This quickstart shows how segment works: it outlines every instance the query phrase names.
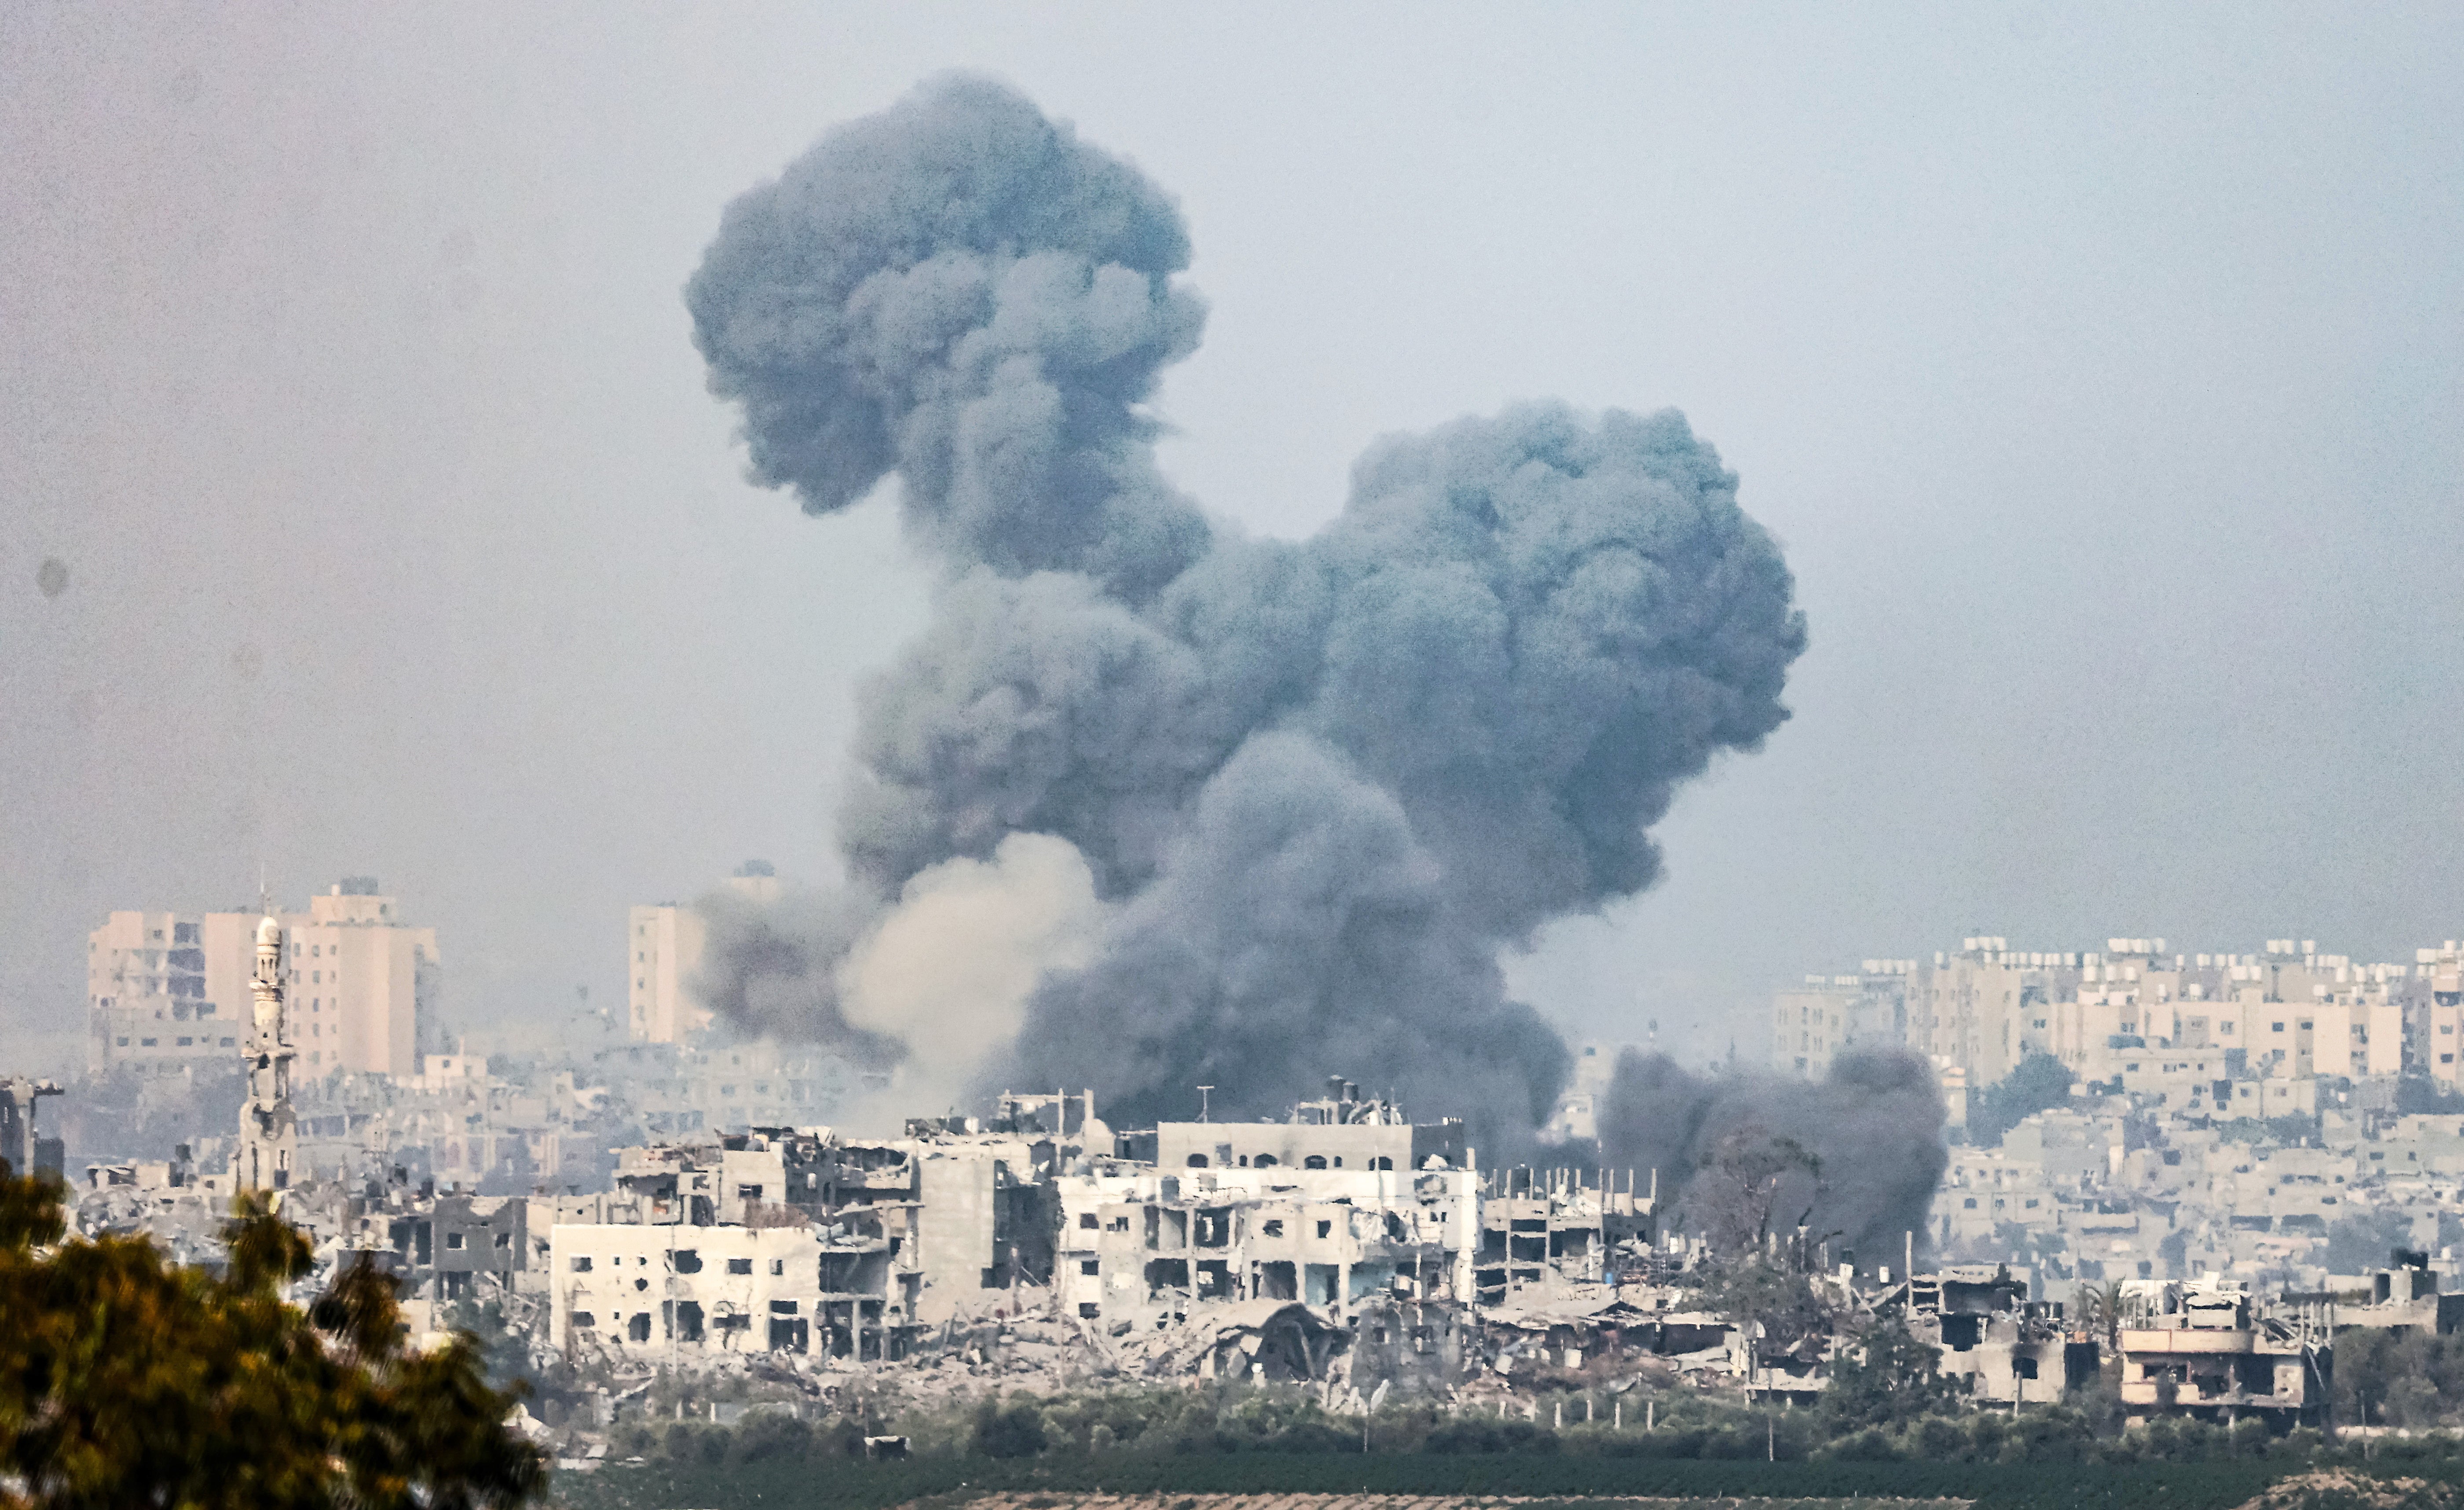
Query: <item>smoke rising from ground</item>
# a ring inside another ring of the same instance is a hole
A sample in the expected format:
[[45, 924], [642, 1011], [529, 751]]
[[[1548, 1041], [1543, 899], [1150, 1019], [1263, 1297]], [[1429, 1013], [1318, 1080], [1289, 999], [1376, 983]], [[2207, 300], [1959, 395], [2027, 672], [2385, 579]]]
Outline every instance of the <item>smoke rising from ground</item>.
[[1906, 1232], [1925, 1249], [1930, 1202], [1948, 1159], [1943, 1134], [1947, 1112], [1931, 1071], [1922, 1059], [1903, 1052], [1842, 1054], [1822, 1081], [1809, 1082], [1752, 1073], [1705, 1077], [1691, 1075], [1664, 1055], [1628, 1050], [1619, 1058], [1598, 1118], [1601, 1160], [1610, 1166], [1657, 1169], [1661, 1195], [1684, 1231], [1705, 1231], [1728, 1249], [1755, 1240], [1762, 1221], [1785, 1232], [1803, 1217], [1816, 1237], [1833, 1232], [1865, 1263], [1898, 1264]]
[[[1145, 403], [1162, 367], [1196, 348], [1203, 306], [1180, 282], [1189, 238], [1163, 191], [997, 82], [949, 77], [827, 136], [775, 181], [736, 201], [686, 295], [715, 394], [740, 405], [755, 479], [794, 489], [811, 513], [843, 509], [894, 472], [911, 537], [944, 567], [932, 626], [868, 691], [840, 837], [863, 913], [939, 865], [993, 857], [1012, 835], [1044, 834], [1073, 848], [1109, 913], [1084, 963], [1046, 969], [1011, 1045], [981, 1079], [1094, 1087], [1115, 1121], [1189, 1115], [1202, 1081], [1224, 1115], [1273, 1115], [1331, 1072], [1410, 1096], [1423, 1115], [1472, 1114], [1510, 1130], [1544, 1117], [1565, 1074], [1566, 1051], [1532, 1010], [1506, 1000], [1494, 955], [1546, 922], [1641, 890], [1661, 870], [1647, 829], [1719, 751], [1752, 749], [1788, 716], [1778, 699], [1805, 633], [1780, 552], [1736, 503], [1736, 479], [1676, 412], [1586, 415], [1548, 403], [1378, 442], [1356, 467], [1343, 516], [1307, 543], [1239, 540], [1215, 529], [1156, 473]], [[790, 959], [823, 1036], [857, 1031], [813, 969], [856, 943], [841, 926]], [[935, 1023], [866, 1018], [871, 1032], [914, 1044]]]
[[1014, 833], [1001, 840], [989, 862], [957, 856], [920, 873], [905, 885], [899, 903], [849, 955], [843, 971], [847, 1017], [854, 1027], [906, 1042], [909, 1053], [899, 1092], [911, 1111], [935, 1112], [961, 1105], [990, 1055], [1017, 1035], [1030, 995], [1046, 973], [1082, 967], [1095, 957], [1104, 915], [1084, 859], [1068, 844], [1046, 834]]

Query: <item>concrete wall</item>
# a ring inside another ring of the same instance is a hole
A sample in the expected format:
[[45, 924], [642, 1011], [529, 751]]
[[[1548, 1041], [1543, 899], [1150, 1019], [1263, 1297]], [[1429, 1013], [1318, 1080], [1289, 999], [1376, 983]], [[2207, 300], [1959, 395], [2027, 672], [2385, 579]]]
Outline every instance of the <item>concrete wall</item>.
[[819, 1314], [819, 1243], [810, 1228], [770, 1229], [565, 1225], [552, 1229], [549, 1263], [552, 1345], [589, 1344], [649, 1360], [712, 1351], [811, 1351]]

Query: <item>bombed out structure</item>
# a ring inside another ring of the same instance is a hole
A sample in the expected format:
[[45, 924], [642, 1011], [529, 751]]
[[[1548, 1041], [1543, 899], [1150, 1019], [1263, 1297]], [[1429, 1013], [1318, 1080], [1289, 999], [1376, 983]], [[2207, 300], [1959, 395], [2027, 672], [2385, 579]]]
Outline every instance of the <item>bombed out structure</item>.
[[613, 1193], [576, 1205], [547, 1234], [551, 1344], [656, 1360], [724, 1351], [818, 1352], [853, 1361], [899, 1360], [937, 1328], [1049, 1308], [1106, 1337], [1163, 1333], [1300, 1306], [1316, 1332], [1339, 1332], [1368, 1315], [1436, 1305], [1452, 1312], [1614, 1292], [1619, 1259], [1638, 1265], [1655, 1241], [1651, 1202], [1624, 1179], [1481, 1171], [1461, 1121], [1412, 1124], [1399, 1108], [1339, 1081], [1277, 1122], [1182, 1122], [1115, 1133], [1098, 1118], [1092, 1095], [1004, 1095], [995, 1117], [913, 1119], [902, 1138], [860, 1141], [821, 1129], [759, 1129], [624, 1152]]

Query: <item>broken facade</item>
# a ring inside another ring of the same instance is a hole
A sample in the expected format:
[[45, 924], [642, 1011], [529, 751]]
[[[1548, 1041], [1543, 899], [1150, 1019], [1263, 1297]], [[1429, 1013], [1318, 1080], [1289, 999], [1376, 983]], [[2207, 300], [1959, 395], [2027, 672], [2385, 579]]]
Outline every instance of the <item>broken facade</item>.
[[[1260, 1326], [1231, 1333], [1283, 1338], [1285, 1307], [1300, 1307], [1319, 1328], [1387, 1328], [1397, 1372], [1461, 1370], [1468, 1327], [1441, 1306], [1470, 1310], [1489, 1295], [1540, 1299], [1610, 1283], [1615, 1248], [1651, 1246], [1649, 1199], [1575, 1178], [1483, 1177], [1459, 1121], [1414, 1125], [1395, 1107], [1340, 1081], [1281, 1123], [1182, 1122], [1113, 1135], [1084, 1096], [1008, 1096], [994, 1119], [916, 1119], [899, 1140], [847, 1140], [822, 1128], [768, 1129], [624, 1152], [612, 1193], [589, 1221], [561, 1220], [549, 1234], [555, 1343], [648, 1358], [713, 1348], [809, 1351], [860, 1361], [902, 1357], [927, 1334], [1046, 1304], [1106, 1339], [1173, 1333], [1172, 1349], [1211, 1357], [1218, 1345], [1182, 1330], [1256, 1311]], [[737, 1230], [760, 1232], [757, 1248], [714, 1268], [710, 1258]], [[1292, 1353], [1322, 1369], [1332, 1345]], [[715, 1327], [721, 1310], [767, 1323]]]
[[2304, 1305], [2269, 1310], [2246, 1293], [2213, 1289], [2185, 1291], [2163, 1298], [2161, 1309], [2147, 1308], [2124, 1323], [2119, 1334], [2123, 1366], [2122, 1399], [2136, 1418], [2175, 1411], [2226, 1422], [2250, 1415], [2279, 1425], [2319, 1424], [2324, 1412], [2332, 1371], [2332, 1323], [2321, 1308]]

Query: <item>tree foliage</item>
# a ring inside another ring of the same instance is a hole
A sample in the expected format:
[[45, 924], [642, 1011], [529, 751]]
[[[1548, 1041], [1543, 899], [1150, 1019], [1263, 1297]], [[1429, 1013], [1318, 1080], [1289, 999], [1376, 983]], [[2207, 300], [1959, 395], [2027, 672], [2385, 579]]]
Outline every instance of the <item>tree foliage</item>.
[[2359, 1275], [2369, 1269], [2387, 1267], [2394, 1251], [2412, 1246], [2412, 1216], [2409, 1210], [2390, 1207], [2356, 1210], [2354, 1214], [2342, 1217], [2328, 1225], [2324, 1266], [2331, 1275]]
[[1760, 1324], [1763, 1357], [1769, 1357], [1811, 1336], [1826, 1335], [1835, 1320], [1833, 1308], [1806, 1277], [1782, 1262], [1756, 1256], [1739, 1262], [1708, 1266], [1691, 1277], [1696, 1301], [1702, 1308], [1730, 1315], [1745, 1322]]
[[2108, 1348], [2119, 1349], [2119, 1336], [2125, 1310], [2125, 1292], [2123, 1280], [2113, 1278], [2101, 1286], [2083, 1282], [2077, 1286], [2071, 1303], [2072, 1321], [2077, 1327], [2101, 1340]]
[[1969, 1100], [1966, 1129], [1967, 1142], [1980, 1147], [1997, 1146], [2009, 1130], [2030, 1116], [2067, 1103], [2074, 1076], [2069, 1067], [2052, 1055], [2031, 1050], [2004, 1078], [1978, 1091]]
[[2442, 1336], [2355, 1326], [2338, 1337], [2333, 1375], [2334, 1414], [2338, 1422], [2424, 1430], [2453, 1423], [2459, 1401], [2464, 1403], [2464, 1336]]
[[1716, 1251], [1729, 1255], [1760, 1252], [1780, 1217], [1773, 1207], [1793, 1180], [1800, 1189], [1809, 1182], [1819, 1192], [1821, 1160], [1795, 1139], [1778, 1134], [1756, 1121], [1731, 1130], [1704, 1154], [1697, 1176], [1687, 1186], [1684, 1199], [1688, 1214], [1699, 1224]]
[[1840, 1429], [1896, 1426], [1950, 1407], [1956, 1395], [1956, 1386], [1938, 1371], [1940, 1350], [1914, 1338], [1903, 1319], [1895, 1315], [1876, 1321], [1853, 1346], [1843, 1348], [1835, 1356], [1820, 1409]]
[[995, 1458], [1031, 1456], [1045, 1450], [1048, 1438], [1037, 1403], [1030, 1399], [1016, 1400], [1004, 1406], [997, 1400], [987, 1399], [979, 1408], [971, 1437], [972, 1451]]
[[235, 1201], [223, 1274], [178, 1266], [143, 1236], [67, 1237], [57, 1183], [12, 1177], [0, 1166], [0, 1506], [18, 1507], [353, 1507], [457, 1509], [523, 1504], [545, 1487], [541, 1455], [504, 1424], [518, 1393], [487, 1387], [473, 1339], [463, 1333], [431, 1351], [407, 1349], [392, 1279], [365, 1263], [346, 1263], [306, 1312], [282, 1299], [281, 1289], [311, 1270], [309, 1243], [259, 1196]]

